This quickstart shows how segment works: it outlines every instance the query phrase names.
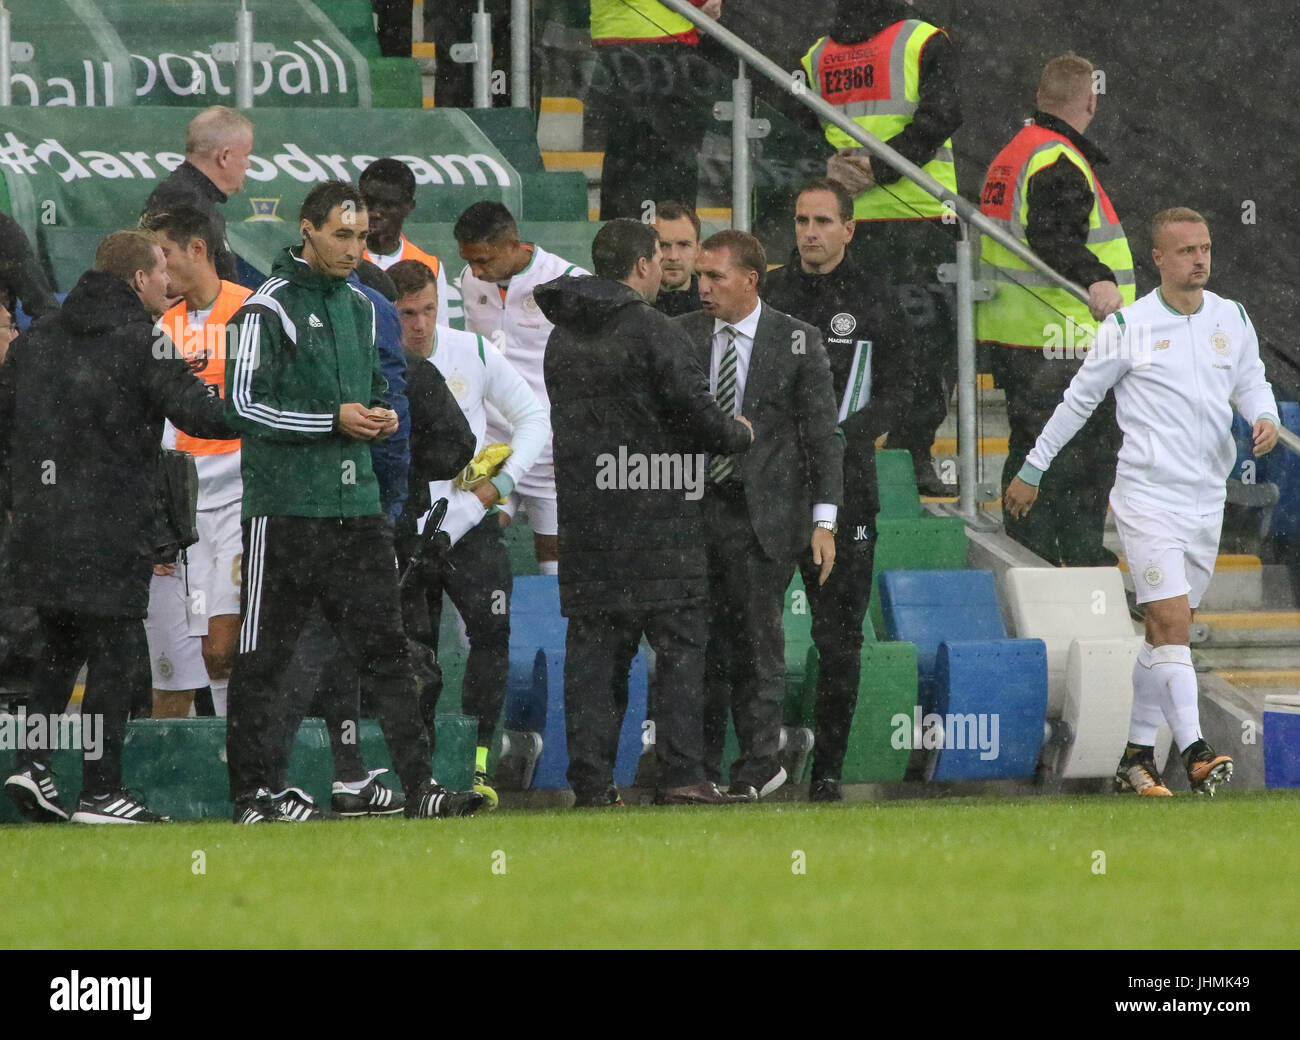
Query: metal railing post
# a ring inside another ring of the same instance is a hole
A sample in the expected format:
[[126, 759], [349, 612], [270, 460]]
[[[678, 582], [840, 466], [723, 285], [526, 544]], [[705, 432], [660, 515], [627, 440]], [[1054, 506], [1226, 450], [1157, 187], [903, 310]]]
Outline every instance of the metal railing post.
[[511, 107], [530, 108], [532, 103], [530, 70], [531, 52], [531, 0], [512, 0], [511, 25]]
[[974, 251], [970, 227], [963, 223], [956, 250], [957, 351], [959, 509], [966, 522], [974, 522], [977, 514], [977, 485], [978, 447], [976, 437], [976, 356], [974, 310]]
[[237, 16], [236, 39], [236, 104], [239, 109], [251, 109], [254, 104], [253, 69], [253, 47], [254, 37], [253, 14], [243, 2]]
[[12, 104], [11, 73], [12, 13], [0, 3], [0, 106], [8, 107]]
[[745, 64], [743, 60], [738, 63], [737, 78], [732, 81], [732, 228], [748, 232], [751, 226], [750, 214], [751, 178], [750, 120], [752, 97], [752, 83], [747, 77]]
[[473, 75], [473, 95], [475, 108], [491, 108], [491, 16], [485, 11], [484, 0], [479, 0], [478, 10], [473, 17], [473, 43], [476, 51]]

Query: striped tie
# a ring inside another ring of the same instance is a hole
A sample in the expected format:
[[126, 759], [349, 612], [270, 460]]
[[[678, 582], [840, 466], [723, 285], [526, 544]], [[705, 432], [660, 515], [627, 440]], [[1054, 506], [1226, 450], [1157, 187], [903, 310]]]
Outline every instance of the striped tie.
[[[715, 398], [719, 407], [725, 414], [734, 416], [736, 411], [738, 353], [735, 341], [739, 332], [732, 326], [726, 326], [724, 330], [727, 337], [727, 341], [719, 368]], [[710, 462], [709, 475], [711, 482], [721, 483], [730, 477], [734, 469], [734, 457], [727, 455], [715, 455]]]

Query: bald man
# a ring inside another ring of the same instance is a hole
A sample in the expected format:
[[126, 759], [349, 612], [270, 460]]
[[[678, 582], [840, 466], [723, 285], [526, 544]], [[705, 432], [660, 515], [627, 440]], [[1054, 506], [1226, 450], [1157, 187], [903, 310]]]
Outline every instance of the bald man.
[[253, 123], [242, 114], [226, 106], [212, 106], [199, 113], [188, 125], [185, 146], [185, 161], [157, 186], [144, 205], [142, 213], [157, 213], [183, 206], [195, 207], [213, 220], [218, 243], [213, 256], [219, 278], [236, 282], [236, 261], [227, 241], [225, 219], [217, 207], [243, 188], [253, 143]]

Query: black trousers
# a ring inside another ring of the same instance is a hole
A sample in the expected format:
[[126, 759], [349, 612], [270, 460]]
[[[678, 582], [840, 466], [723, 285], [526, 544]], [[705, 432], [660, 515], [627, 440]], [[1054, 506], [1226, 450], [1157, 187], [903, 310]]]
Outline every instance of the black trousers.
[[[121, 787], [122, 752], [132, 700], [141, 692], [150, 690], [151, 678], [147, 643], [143, 620], [74, 613], [40, 611], [38, 615], [43, 646], [34, 676], [32, 694], [27, 706], [28, 716], [43, 715], [48, 719], [65, 711], [74, 689], [75, 679], [83, 663], [87, 664], [87, 680], [81, 708], [83, 716], [99, 715], [103, 723], [101, 753], [98, 759], [83, 758], [82, 796], [107, 794]], [[48, 766], [48, 752], [30, 749], [18, 752], [17, 763], [21, 770], [37, 762]]]
[[397, 574], [391, 531], [381, 515], [349, 518], [259, 517], [244, 523], [244, 577], [239, 652], [230, 678], [227, 756], [233, 799], [273, 785], [285, 773], [287, 753], [306, 707], [294, 699], [281, 682], [304, 624], [317, 603], [371, 695], [397, 774], [408, 795], [432, 776], [429, 740], [416, 703], [415, 683], [400, 615]]
[[612, 785], [617, 746], [627, 706], [629, 669], [643, 632], [657, 656], [654, 721], [660, 788], [696, 785], [704, 780], [702, 732], [703, 688], [708, 617], [704, 604], [655, 611], [585, 614], [570, 617], [567, 631], [564, 688], [567, 744], [570, 764], [566, 775], [578, 799], [595, 797]]
[[[410, 634], [436, 650], [444, 591], [463, 618], [470, 646], [462, 690], [462, 712], [478, 719], [478, 745], [488, 747], [502, 711], [509, 665], [510, 599], [513, 592], [513, 577], [497, 514], [488, 515], [456, 543], [441, 566], [427, 566], [412, 576], [402, 591], [403, 616]], [[431, 719], [442, 687], [440, 668], [435, 683], [427, 683], [420, 698], [427, 719]], [[411, 548], [399, 539], [399, 556], [404, 567]]]
[[[1117, 424], [1113, 394], [1109, 392], [1085, 425], [1062, 450], [1043, 477], [1036, 503], [1027, 516], [1019, 520], [1003, 512], [1005, 532], [1055, 566], [1112, 566], [1116, 558], [1102, 546], [1109, 493], [1114, 483], [1117, 457], [1122, 437]], [[992, 346], [990, 350], [994, 382], [1005, 391], [1009, 429], [1008, 455], [1002, 476], [1003, 490], [1017, 474], [1082, 361], [1046, 358], [1039, 350]]]
[[779, 771], [778, 751], [784, 701], [785, 676], [783, 616], [784, 596], [796, 566], [795, 558], [772, 559], [765, 556], [753, 532], [744, 499], [708, 488], [703, 499], [708, 541], [710, 597], [709, 640], [705, 675], [704, 758], [706, 779], [720, 782], [728, 707], [735, 725], [741, 755], [731, 767], [730, 782], [751, 784], [758, 789]]
[[898, 347], [910, 351], [915, 361], [915, 380], [911, 402], [897, 427], [889, 431], [888, 447], [910, 451], [917, 474], [931, 471], [931, 450], [937, 429], [943, 423], [956, 379], [955, 287], [938, 281], [937, 266], [955, 262], [956, 241], [949, 227], [933, 220], [859, 222], [849, 247], [861, 269], [887, 280], [896, 294], [908, 341]]
[[730, 99], [730, 78], [686, 44], [629, 44], [594, 48], [596, 56], [586, 97], [591, 126], [605, 137], [605, 157], [601, 180], [600, 219], [622, 217], [643, 218], [646, 202], [680, 201], [693, 208], [696, 204], [699, 182], [698, 154], [706, 131], [715, 124], [726, 133], [724, 125], [711, 119], [714, 101]]

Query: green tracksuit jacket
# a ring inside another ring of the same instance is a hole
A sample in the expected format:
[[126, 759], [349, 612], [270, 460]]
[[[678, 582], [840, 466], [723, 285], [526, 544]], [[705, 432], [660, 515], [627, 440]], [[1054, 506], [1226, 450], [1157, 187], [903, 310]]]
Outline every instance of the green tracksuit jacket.
[[371, 302], [343, 279], [317, 273], [292, 249], [286, 249], [274, 262], [271, 277], [247, 300], [232, 320], [227, 342], [234, 348], [226, 363], [226, 421], [242, 435], [243, 518], [273, 515], [340, 517], [380, 514], [380, 499], [368, 443], [347, 438], [336, 426], [340, 405], [351, 402], [384, 407], [386, 387], [375, 342], [375, 314]]

